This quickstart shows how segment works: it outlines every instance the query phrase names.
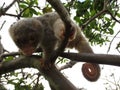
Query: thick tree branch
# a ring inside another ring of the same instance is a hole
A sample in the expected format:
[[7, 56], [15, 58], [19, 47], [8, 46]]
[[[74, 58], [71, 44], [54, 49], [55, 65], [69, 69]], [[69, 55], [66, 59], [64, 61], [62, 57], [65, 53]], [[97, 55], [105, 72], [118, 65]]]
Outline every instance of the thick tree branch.
[[63, 21], [66, 23], [64, 24], [69, 24], [71, 22], [70, 17], [68, 12], [61, 2], [60, 0], [47, 0], [57, 12], [60, 16]]
[[[28, 57], [22, 56], [18, 58], [17, 58], [14, 60], [7, 62], [2, 62], [0, 65], [0, 75], [13, 71], [17, 69], [29, 67], [37, 68], [41, 73], [41, 74], [45, 76], [45, 77], [49, 82], [54, 87], [58, 90], [77, 90], [76, 87], [71, 84], [57, 69], [54, 65], [48, 70], [47, 70], [43, 68], [41, 68], [40, 60], [43, 60], [38, 56], [34, 56]], [[60, 55], [63, 57], [65, 57], [71, 60], [83, 62], [97, 63], [104, 64], [113, 65], [120, 66], [120, 56], [118, 55], [114, 55], [100, 54], [96, 54], [80, 53], [82, 54], [74, 53], [64, 53]]]
[[[18, 58], [17, 58], [14, 60], [7, 62], [1, 62], [0, 65], [0, 75], [3, 74], [13, 71], [17, 69], [19, 69], [29, 67], [34, 67], [34, 63], [38, 62], [38, 61], [40, 57], [36, 56], [28, 57], [22, 56]], [[40, 62], [40, 61], [39, 60], [39, 62]]]
[[75, 86], [60, 73], [54, 65], [52, 66], [51, 67], [48, 71], [48, 69], [41, 68], [40, 60], [43, 60], [38, 56], [34, 56], [28, 57], [22, 56], [14, 60], [7, 62], [2, 62], [0, 65], [0, 75], [13, 71], [17, 69], [31, 67], [38, 69], [41, 73], [41, 74], [45, 76], [45, 77], [53, 87], [55, 87], [56, 90], [78, 90]]
[[120, 66], [120, 55], [115, 55], [101, 54], [97, 54], [83, 53], [80, 54], [76, 53], [64, 53], [59, 56], [61, 56], [69, 59], [74, 61], [81, 62], [87, 62], [91, 63], [104, 64], [111, 65]]
[[59, 55], [63, 52], [68, 42], [68, 39], [70, 35], [70, 33], [72, 30], [73, 29], [70, 17], [68, 12], [65, 8], [60, 1], [61, 0], [47, 0], [57, 12], [58, 13], [65, 24], [66, 29], [65, 38], [62, 42], [58, 49], [55, 51], [57, 52], [53, 52], [53, 54], [50, 59], [50, 61], [51, 59], [54, 63], [55, 61], [58, 56]]
[[[75, 53], [62, 53], [60, 56], [67, 58], [74, 61], [81, 62], [88, 62], [93, 63], [104, 64], [111, 65], [120, 66], [120, 55], [114, 55], [102, 54], [98, 54], [82, 53], [81, 54]], [[39, 56], [34, 56], [28, 57], [22, 56], [18, 58], [17, 58], [14, 60], [8, 62], [4, 62], [0, 63], [0, 75], [5, 73], [13, 71], [17, 69], [29, 67], [38, 68], [36, 69], [41, 69], [40, 66], [40, 61], [41, 57]], [[46, 70], [45, 71], [46, 73]], [[49, 70], [48, 71], [49, 73]]]
[[42, 71], [45, 77], [49, 82], [51, 86], [55, 88], [55, 90], [78, 90], [74, 85], [61, 74], [55, 66], [52, 67], [48, 70], [43, 70], [45, 69], [41, 70], [41, 73]]

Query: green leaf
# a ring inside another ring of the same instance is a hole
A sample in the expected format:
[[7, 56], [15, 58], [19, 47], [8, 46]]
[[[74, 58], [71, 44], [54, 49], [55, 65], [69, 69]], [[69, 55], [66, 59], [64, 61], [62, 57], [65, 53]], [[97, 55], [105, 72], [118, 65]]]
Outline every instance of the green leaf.
[[112, 28], [115, 26], [116, 22], [113, 22], [111, 25]]
[[14, 59], [14, 57], [13, 56], [9, 56], [5, 58], [5, 61], [10, 61]]
[[36, 15], [38, 15], [38, 13], [35, 9], [31, 8], [30, 7], [30, 12]]
[[109, 28], [109, 32], [112, 36], [114, 34], [114, 30], [111, 28]]
[[27, 3], [30, 3], [31, 0], [26, 0]]
[[33, 16], [33, 12], [32, 14], [29, 8], [28, 8], [23, 12], [22, 16], [25, 17], [32, 17]]
[[52, 12], [52, 7], [48, 6], [44, 7], [46, 8], [43, 8], [42, 12], [43, 10], [43, 14], [44, 13]]
[[105, 20], [109, 22], [111, 20], [107, 17], [105, 17]]
[[25, 2], [21, 2], [18, 4], [24, 4], [28, 6], [29, 6], [28, 2], [24, 1]]
[[38, 4], [38, 0], [34, 0], [34, 2], [37, 6]]
[[18, 5], [21, 6], [19, 7], [24, 9], [27, 8], [27, 5], [23, 4]]
[[35, 3], [35, 2], [31, 0], [29, 6], [33, 6]]
[[117, 13], [117, 15], [120, 19], [120, 13]]
[[80, 22], [80, 18], [76, 16], [75, 15], [74, 19], [76, 22]]
[[94, 16], [96, 12], [94, 11], [96, 10], [92, 10], [91, 12], [91, 16]]

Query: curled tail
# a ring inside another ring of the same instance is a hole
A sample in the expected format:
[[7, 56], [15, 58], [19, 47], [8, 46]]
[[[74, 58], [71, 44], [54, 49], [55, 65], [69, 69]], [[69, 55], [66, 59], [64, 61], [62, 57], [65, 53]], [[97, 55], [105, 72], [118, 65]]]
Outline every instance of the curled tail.
[[[76, 30], [77, 32], [75, 36], [75, 37], [76, 38], [69, 42], [69, 43], [67, 47], [72, 48], [74, 48], [75, 46], [76, 51], [77, 49], [79, 53], [94, 53], [87, 40], [86, 39], [86, 38], [83, 34], [81, 30], [78, 26], [76, 26]], [[83, 64], [82, 68], [82, 72], [84, 76], [87, 80], [92, 81], [92, 82], [98, 80], [98, 79], [100, 75], [100, 66], [98, 64], [90, 63], [86, 62], [88, 63]]]
[[82, 72], [85, 78], [90, 81], [93, 82], [93, 81], [97, 81], [100, 76], [100, 66], [98, 64], [90, 63], [84, 63], [82, 67]]

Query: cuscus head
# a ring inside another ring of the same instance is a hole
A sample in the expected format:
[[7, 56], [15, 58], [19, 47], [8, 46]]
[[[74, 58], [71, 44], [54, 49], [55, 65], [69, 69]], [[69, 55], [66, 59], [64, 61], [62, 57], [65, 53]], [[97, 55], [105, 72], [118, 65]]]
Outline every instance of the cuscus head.
[[28, 56], [32, 55], [32, 52], [33, 54], [35, 50], [40, 42], [42, 38], [43, 33], [43, 29], [42, 25], [38, 20], [33, 18], [34, 19], [29, 19], [31, 18], [27, 19], [20, 20], [12, 25], [11, 26], [9, 30], [10, 34], [10, 35], [17, 46], [23, 54]]

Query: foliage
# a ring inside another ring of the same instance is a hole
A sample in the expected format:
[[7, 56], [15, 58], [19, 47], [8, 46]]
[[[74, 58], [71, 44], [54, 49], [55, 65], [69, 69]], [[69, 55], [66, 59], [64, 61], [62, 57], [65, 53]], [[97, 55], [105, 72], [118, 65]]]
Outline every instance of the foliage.
[[[42, 76], [38, 73], [36, 73], [32, 74], [31, 72], [31, 74], [25, 71], [29, 71], [25, 69], [20, 69], [22, 70], [16, 70], [18, 71], [8, 73], [3, 75], [1, 79], [2, 83], [4, 81], [5, 84], [9, 84], [14, 86], [14, 90], [44, 90], [44, 88], [42, 84], [42, 82], [41, 84], [39, 80], [41, 77]], [[34, 71], [34, 69], [30, 70], [33, 71]], [[1, 87], [3, 87], [2, 85]]]
[[[89, 39], [89, 40], [92, 44], [96, 44], [99, 45], [97, 44], [103, 45], [104, 42], [109, 41], [107, 34], [108, 35], [113, 35], [114, 33], [113, 27], [115, 26], [116, 22], [117, 21], [114, 21], [108, 14], [104, 14], [104, 13], [100, 15], [90, 22], [83, 31], [85, 34]], [[104, 6], [103, 8], [104, 4], [104, 0], [100, 1], [102, 0], [87, 0], [82, 2], [78, 1], [75, 1], [75, 5], [74, 3], [73, 7], [76, 11], [76, 16], [74, 17], [75, 21], [79, 23], [80, 26], [84, 25], [88, 20], [99, 12], [103, 10]], [[112, 13], [114, 17], [118, 17], [119, 15], [118, 10], [116, 8], [118, 7], [115, 7], [116, 3], [111, 1], [109, 7], [109, 11]]]
[[1, 83], [0, 85], [0, 90], [7, 90]]
[[[38, 6], [38, 0], [23, 0], [25, 1], [20, 1], [18, 4], [20, 10], [21, 16], [22, 17], [32, 17], [34, 15], [39, 15], [41, 13], [37, 10], [41, 8]], [[18, 12], [20, 11], [15, 11]]]

